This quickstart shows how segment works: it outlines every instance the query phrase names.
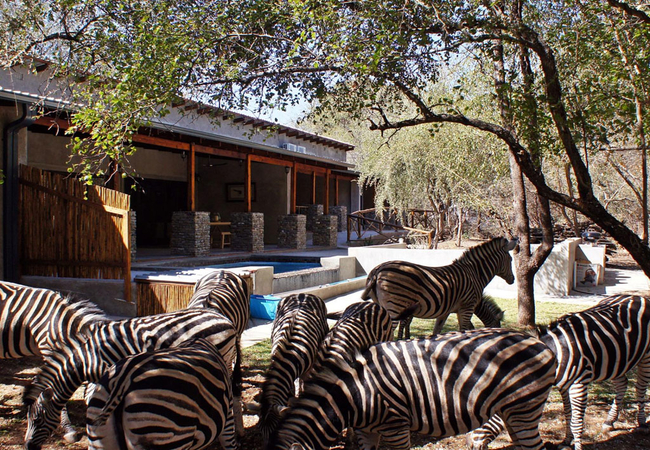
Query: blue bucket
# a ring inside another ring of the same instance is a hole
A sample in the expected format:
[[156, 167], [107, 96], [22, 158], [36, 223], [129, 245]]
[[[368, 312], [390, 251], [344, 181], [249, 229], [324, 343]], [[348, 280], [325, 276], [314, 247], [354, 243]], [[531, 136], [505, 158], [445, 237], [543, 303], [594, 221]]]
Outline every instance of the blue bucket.
[[268, 320], [274, 320], [278, 304], [281, 299], [282, 298], [271, 295], [260, 295], [254, 294], [250, 296], [250, 309], [251, 317]]

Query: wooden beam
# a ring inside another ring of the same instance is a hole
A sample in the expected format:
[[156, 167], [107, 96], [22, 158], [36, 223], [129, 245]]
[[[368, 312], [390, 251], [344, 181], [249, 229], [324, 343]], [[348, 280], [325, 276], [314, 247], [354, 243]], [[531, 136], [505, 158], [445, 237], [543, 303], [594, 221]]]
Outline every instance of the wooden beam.
[[196, 152], [194, 146], [195, 145], [191, 145], [189, 153], [189, 157], [187, 163], [188, 194], [188, 202], [187, 207], [189, 211], [195, 211], [196, 207]]
[[316, 172], [314, 171], [312, 171], [312, 187], [311, 204], [316, 204]]
[[319, 173], [319, 174], [323, 175], [326, 173], [327, 169], [322, 167], [314, 166], [302, 163], [296, 163], [296, 167], [299, 172], [304, 173], [310, 174], [313, 172]]
[[331, 170], [327, 168], [327, 172], [325, 178], [325, 189], [324, 214], [329, 214], [329, 208], [330, 184], [330, 180]]
[[296, 163], [294, 162], [292, 167], [291, 182], [291, 214], [296, 214], [297, 196], [297, 176]]
[[139, 134], [132, 135], [132, 141], [136, 143], [154, 145], [166, 148], [189, 151], [190, 149], [190, 144], [184, 142], [174, 141], [157, 137]]
[[292, 167], [293, 163], [289, 160], [283, 160], [283, 159], [264, 156], [258, 155], [251, 155], [251, 160], [258, 162], [274, 165], [278, 165], [288, 167]]
[[339, 206], [339, 178], [336, 174], [335, 179], [335, 201], [334, 206]]
[[196, 153], [207, 154], [232, 158], [237, 159], [245, 159], [247, 154], [243, 152], [229, 150], [202, 145], [196, 144], [194, 146]]
[[251, 194], [252, 189], [251, 180], [252, 176], [251, 169], [251, 155], [249, 154], [246, 158], [246, 165], [245, 184], [245, 188], [246, 194], [245, 192], [246, 202], [246, 212], [252, 212], [252, 192]]

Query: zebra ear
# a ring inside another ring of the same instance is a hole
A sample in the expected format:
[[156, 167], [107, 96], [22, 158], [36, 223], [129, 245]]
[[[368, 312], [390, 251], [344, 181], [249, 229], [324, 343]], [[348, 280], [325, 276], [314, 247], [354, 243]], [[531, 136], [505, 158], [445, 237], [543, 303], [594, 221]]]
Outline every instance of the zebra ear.
[[509, 252], [510, 251], [514, 249], [518, 243], [518, 239], [514, 238], [516, 239], [511, 240], [507, 240], [505, 246], [504, 245], [505, 250]]

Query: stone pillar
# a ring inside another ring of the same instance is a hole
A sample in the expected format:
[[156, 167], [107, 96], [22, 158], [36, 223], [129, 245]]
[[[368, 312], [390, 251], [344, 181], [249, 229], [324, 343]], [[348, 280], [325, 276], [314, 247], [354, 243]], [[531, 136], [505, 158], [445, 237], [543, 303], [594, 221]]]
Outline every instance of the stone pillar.
[[299, 214], [291, 214], [278, 217], [278, 239], [277, 243], [279, 248], [306, 249], [306, 216]]
[[129, 245], [130, 245], [131, 261], [135, 260], [137, 252], [136, 233], [137, 220], [136, 219], [136, 211], [133, 210], [129, 211], [130, 229], [130, 238]]
[[333, 215], [321, 215], [316, 217], [314, 224], [313, 239], [313, 245], [318, 246], [337, 247], [337, 240], [338, 218]]
[[178, 255], [201, 256], [209, 255], [210, 249], [210, 237], [209, 212], [181, 211], [175, 211], [172, 217], [172, 231], [171, 244], [172, 254]]
[[338, 220], [338, 231], [344, 231], [347, 227], [347, 206], [330, 206], [328, 214], [337, 216]]
[[241, 213], [233, 213], [231, 216], [231, 228], [232, 236], [231, 249], [234, 251], [259, 252], [264, 250], [264, 213], [253, 213], [243, 212]]
[[307, 218], [306, 227], [307, 231], [313, 231], [315, 218], [324, 214], [324, 208], [322, 204], [311, 204], [313, 205], [308, 205], [307, 210]]

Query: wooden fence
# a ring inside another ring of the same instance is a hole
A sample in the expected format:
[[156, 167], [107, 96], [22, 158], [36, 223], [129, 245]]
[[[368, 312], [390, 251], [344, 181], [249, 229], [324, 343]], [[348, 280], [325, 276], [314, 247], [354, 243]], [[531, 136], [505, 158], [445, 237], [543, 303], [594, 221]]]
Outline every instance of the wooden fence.
[[131, 301], [130, 223], [129, 219], [130, 195], [98, 186], [87, 186], [73, 178], [22, 165], [19, 172], [20, 192], [19, 228], [20, 270], [22, 275], [102, 279], [124, 279], [124, 296], [126, 301]]

